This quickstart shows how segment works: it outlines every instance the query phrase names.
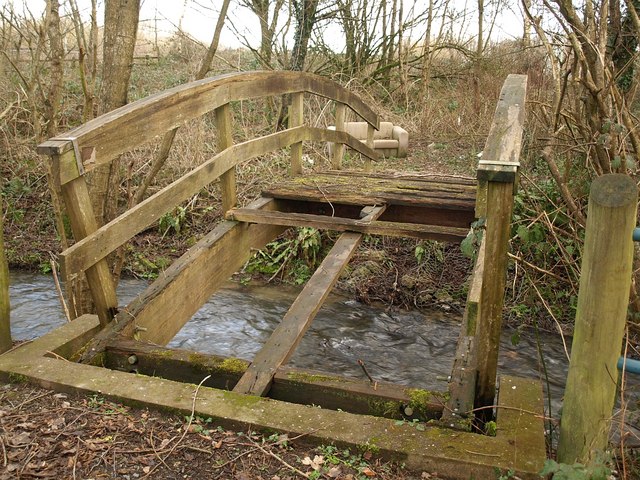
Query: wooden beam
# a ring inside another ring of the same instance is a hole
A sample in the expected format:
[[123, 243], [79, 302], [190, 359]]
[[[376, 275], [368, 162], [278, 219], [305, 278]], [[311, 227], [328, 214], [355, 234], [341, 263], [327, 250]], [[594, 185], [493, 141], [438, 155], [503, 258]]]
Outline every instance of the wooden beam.
[[[289, 128], [301, 126], [304, 124], [304, 92], [298, 92], [291, 95], [291, 104], [289, 114]], [[302, 150], [303, 146], [302, 141], [291, 145], [291, 175], [298, 175], [302, 173]]]
[[[412, 407], [414, 417], [423, 420], [436, 419], [441, 416], [445, 399], [445, 393], [421, 391], [400, 385], [380, 382], [374, 386], [368, 381], [318, 371], [281, 367], [275, 373], [269, 398], [300, 404], [314, 405], [330, 409], [399, 419], [404, 418], [404, 406]], [[197, 353], [187, 350], [167, 348], [126, 339], [116, 339], [106, 347], [105, 367], [112, 369], [158, 377], [181, 382], [197, 384], [206, 376], [211, 376], [203, 385], [208, 387], [229, 390], [234, 386], [248, 368], [250, 362], [240, 359]], [[417, 402], [419, 392], [421, 401]]]
[[[166, 344], [221, 285], [251, 257], [253, 250], [261, 248], [284, 231], [283, 227], [260, 225], [249, 225], [226, 221], [221, 223], [164, 271], [162, 275], [126, 307], [119, 312], [114, 323], [95, 337], [87, 348], [81, 359], [85, 363], [89, 363], [99, 354], [103, 352], [107, 343], [117, 336], [133, 337], [159, 344]], [[257, 208], [274, 208], [273, 203], [265, 199], [261, 199], [251, 204]]]
[[[342, 103], [336, 102], [335, 107], [335, 131], [345, 131], [346, 105]], [[345, 146], [341, 143], [335, 143], [334, 146], [332, 162], [332, 168], [337, 170], [341, 169], [342, 165], [342, 160], [344, 156]]]
[[634, 180], [626, 174], [609, 174], [598, 177], [593, 181], [589, 198], [587, 222], [570, 365], [564, 397], [557, 461], [568, 464], [593, 462], [599, 454], [608, 448], [613, 409], [617, 391], [619, 374], [616, 367], [623, 343], [632, 275], [634, 249], [632, 235], [637, 222], [638, 189]]
[[4, 250], [3, 220], [4, 212], [0, 203], [0, 354], [12, 348], [12, 342], [10, 322], [10, 309], [9, 286], [9, 273]]
[[[303, 72], [273, 71], [261, 71], [228, 74], [196, 81], [167, 90], [109, 112], [66, 133], [62, 137], [49, 140], [38, 146], [39, 153], [50, 155], [61, 155], [77, 146], [82, 155], [84, 170], [89, 171], [99, 165], [110, 162], [120, 154], [152, 140], [192, 119], [197, 118], [229, 102], [299, 92], [303, 91], [345, 103], [367, 122], [378, 127], [378, 116], [357, 95], [328, 78]], [[69, 181], [76, 175], [82, 175], [82, 171], [63, 169], [62, 179]]]
[[228, 214], [228, 218], [248, 223], [278, 225], [284, 226], [311, 227], [326, 230], [359, 232], [365, 234], [428, 239], [458, 243], [464, 239], [468, 232], [468, 228], [450, 227], [374, 220], [369, 221], [310, 214], [288, 213], [277, 211], [257, 211], [253, 209], [232, 209]]
[[248, 369], [233, 389], [234, 392], [263, 396], [267, 393], [271, 385], [273, 376], [278, 368], [288, 361], [334, 285], [343, 269], [345, 267], [361, 241], [362, 235], [354, 233], [346, 233], [341, 235], [325, 259], [306, 285], [278, 326], [262, 348], [256, 355]]
[[[220, 153], [233, 145], [232, 126], [232, 120], [230, 104], [227, 103], [215, 109], [215, 113], [217, 133], [217, 148]], [[221, 175], [220, 180], [222, 199], [222, 209], [224, 213], [237, 205], [236, 184], [236, 167], [234, 166]]]
[[[90, 198], [87, 184], [85, 179], [80, 176], [62, 186], [62, 193], [75, 241], [80, 241], [95, 232], [98, 227]], [[85, 271], [86, 276], [98, 317], [102, 326], [106, 326], [116, 315], [118, 305], [113, 278], [105, 258], [103, 258]], [[62, 156], [75, 158], [76, 151], [72, 150]], [[70, 276], [71, 272], [65, 271], [65, 276]], [[69, 163], [76, 164], [75, 160]]]
[[[267, 393], [271, 385], [273, 377], [278, 368], [289, 360], [307, 330], [345, 267], [362, 240], [362, 234], [346, 233], [341, 235], [314, 274], [309, 280], [284, 317], [260, 351], [256, 355], [251, 364], [233, 389], [234, 392], [263, 396]], [[376, 218], [384, 211], [384, 207], [375, 207], [363, 220], [370, 221]]]
[[[367, 135], [366, 144], [369, 148], [374, 149], [374, 128], [371, 124], [367, 124]], [[364, 172], [371, 172], [372, 168], [372, 165], [369, 157], [365, 157]]]

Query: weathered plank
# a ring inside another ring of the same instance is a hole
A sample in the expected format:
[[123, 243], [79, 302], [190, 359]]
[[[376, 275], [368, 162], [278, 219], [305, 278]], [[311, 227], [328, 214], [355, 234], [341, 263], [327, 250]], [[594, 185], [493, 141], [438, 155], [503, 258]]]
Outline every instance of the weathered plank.
[[574, 333], [571, 352], [571, 359], [563, 404], [558, 453], [559, 461], [567, 464], [591, 462], [608, 447], [608, 440], [619, 375], [616, 365], [622, 348], [631, 285], [634, 248], [632, 234], [637, 221], [638, 190], [635, 181], [626, 174], [610, 174], [598, 177], [592, 183], [589, 204]]
[[[243, 100], [303, 91], [345, 103], [366, 121], [377, 127], [379, 118], [359, 97], [330, 79], [303, 72], [271, 71], [234, 73], [196, 81], [176, 87], [129, 104], [90, 121], [64, 134], [63, 138], [54, 138], [37, 147], [40, 154], [59, 155], [73, 148], [72, 137], [82, 155], [84, 170], [89, 171], [97, 166], [111, 161], [119, 155], [147, 142], [168, 131], [234, 100]], [[62, 168], [61, 179], [68, 181], [73, 178], [74, 170], [67, 171]]]
[[485, 240], [483, 236], [473, 272], [471, 278], [463, 319], [448, 387], [449, 393], [449, 398], [444, 409], [442, 418], [445, 424], [454, 425], [460, 428], [468, 430], [472, 427], [471, 420], [474, 416], [471, 412], [474, 406], [478, 369], [477, 365], [476, 330], [477, 318], [479, 309], [485, 259]]
[[[302, 404], [314, 405], [335, 410], [394, 418], [403, 418], [404, 406], [410, 406], [414, 411], [414, 416], [422, 420], [437, 419], [441, 415], [445, 398], [443, 393], [412, 389], [402, 385], [380, 382], [374, 386], [367, 380], [361, 380], [318, 371], [281, 367], [275, 373], [269, 395], [273, 399]], [[209, 387], [229, 390], [236, 384], [251, 363], [241, 359], [196, 353], [192, 351], [166, 348], [126, 339], [117, 339], [106, 347], [105, 364], [107, 368], [153, 376], [181, 382], [197, 384], [208, 375], [212, 375], [203, 385]]]
[[[335, 131], [345, 131], [346, 105], [342, 103], [336, 102], [335, 109]], [[332, 168], [339, 170], [342, 165], [342, 160], [344, 156], [345, 147], [344, 144], [338, 143], [334, 145], [332, 164]]]
[[[217, 148], [220, 153], [233, 145], [233, 138], [232, 134], [233, 130], [230, 104], [228, 103], [215, 109], [215, 113], [217, 134]], [[222, 199], [222, 210], [225, 212], [237, 205], [236, 182], [236, 172], [234, 166], [220, 176], [220, 180]]]
[[0, 353], [3, 353], [12, 347], [12, 342], [10, 322], [10, 309], [9, 286], [9, 273], [5, 255], [4, 246], [3, 221], [4, 212], [0, 204]]
[[[239, 224], [235, 222], [225, 221], [220, 224], [176, 261], [154, 282], [146, 290], [119, 312], [114, 323], [95, 337], [82, 356], [82, 362], [90, 362], [103, 351], [107, 343], [117, 336], [133, 337], [159, 344], [166, 344], [221, 285], [250, 258], [253, 249], [260, 249], [284, 230], [282, 227], [272, 226]], [[257, 208], [272, 208], [271, 202], [262, 199], [251, 204]]]
[[278, 198], [297, 200], [322, 200], [326, 202], [359, 205], [385, 204], [392, 205], [414, 205], [424, 207], [433, 207], [441, 209], [474, 211], [476, 186], [466, 180], [458, 182], [444, 181], [440, 178], [433, 180], [428, 177], [422, 178], [414, 176], [405, 177], [376, 174], [367, 174], [341, 171], [339, 172], [329, 172], [290, 179], [283, 183], [265, 190], [262, 195]]
[[[304, 124], [304, 111], [303, 107], [304, 103], [304, 93], [298, 92], [291, 95], [291, 104], [289, 114], [289, 128], [301, 126]], [[291, 175], [298, 175], [302, 173], [302, 151], [303, 145], [301, 141], [292, 145], [291, 146]]]
[[427, 239], [459, 243], [465, 238], [468, 232], [468, 228], [452, 227], [407, 223], [400, 223], [388, 221], [369, 221], [320, 215], [281, 212], [277, 211], [257, 211], [253, 209], [233, 209], [228, 212], [229, 217], [235, 220], [249, 223], [304, 227], [311, 227], [326, 230], [359, 232], [364, 234]]
[[[62, 186], [62, 193], [74, 237], [78, 242], [94, 233], [98, 227], [90, 198], [87, 184], [85, 178], [79, 177]], [[102, 260], [95, 263], [85, 271], [92, 297], [101, 325], [106, 326], [116, 314], [118, 306], [114, 282], [106, 260]], [[75, 157], [76, 152], [72, 150], [65, 153], [62, 157]], [[70, 276], [70, 271], [64, 273]]]
[[520, 165], [519, 159], [522, 142], [522, 134], [525, 118], [525, 105], [527, 82], [527, 75], [510, 74], [504, 82], [487, 139], [478, 168], [478, 180], [493, 181], [502, 181], [515, 183], [518, 169]]
[[[495, 182], [489, 181], [487, 189], [487, 211], [485, 237], [485, 258], [491, 260], [484, 265], [479, 307], [477, 315], [477, 325], [476, 329], [478, 356], [478, 380], [475, 403], [476, 408], [486, 407], [494, 404], [499, 346], [502, 323], [502, 312], [504, 301], [504, 292], [508, 260], [507, 256], [511, 225], [511, 218], [513, 207], [513, 184], [505, 182]], [[491, 409], [481, 410], [481, 415], [489, 419], [492, 415]]]
[[361, 242], [362, 235], [353, 233], [345, 233], [340, 236], [327, 256], [305, 286], [273, 333], [254, 358], [251, 364], [233, 389], [234, 392], [263, 396], [268, 392], [274, 375], [277, 369], [289, 359], [318, 312], [342, 271]]

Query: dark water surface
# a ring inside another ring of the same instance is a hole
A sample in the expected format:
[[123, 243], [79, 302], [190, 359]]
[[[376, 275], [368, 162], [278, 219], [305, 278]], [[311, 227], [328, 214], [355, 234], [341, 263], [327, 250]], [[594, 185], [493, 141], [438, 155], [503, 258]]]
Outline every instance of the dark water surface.
[[[365, 305], [338, 295], [331, 295], [317, 316], [289, 364], [297, 367], [308, 368], [360, 378], [365, 377], [356, 360], [363, 360], [374, 379], [430, 389], [445, 390], [447, 377], [451, 370], [462, 316], [437, 311], [429, 312], [389, 310]], [[169, 346], [225, 356], [233, 356], [251, 360], [286, 312], [299, 291], [279, 286], [251, 287], [230, 284], [213, 296], [178, 333]], [[12, 271], [10, 288], [12, 333], [15, 340], [29, 340], [40, 336], [65, 322], [51, 276]], [[517, 347], [511, 344], [511, 330], [503, 332], [498, 373], [537, 378], [542, 376], [536, 339], [533, 331], [524, 331]], [[569, 364], [559, 335], [542, 332], [541, 346], [546, 364], [555, 412], [559, 406]], [[122, 279], [118, 289], [120, 305], [124, 306], [147, 286], [146, 280]], [[640, 391], [636, 376], [630, 390]]]

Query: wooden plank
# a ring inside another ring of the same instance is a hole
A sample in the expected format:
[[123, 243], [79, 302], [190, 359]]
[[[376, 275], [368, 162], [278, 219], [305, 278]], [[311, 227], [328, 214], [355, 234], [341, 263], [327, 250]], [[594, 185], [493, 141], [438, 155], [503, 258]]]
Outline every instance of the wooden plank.
[[[85, 171], [89, 171], [98, 165], [110, 162], [120, 154], [152, 140], [192, 119], [197, 118], [229, 102], [304, 91], [345, 103], [367, 122], [378, 127], [378, 117], [357, 95], [329, 79], [304, 72], [265, 71], [235, 73], [209, 78], [188, 83], [131, 103], [88, 122], [64, 134], [64, 138], [74, 138], [84, 159], [86, 151], [90, 153], [83, 163]], [[59, 155], [73, 148], [73, 141], [54, 138], [37, 147], [40, 154]], [[72, 177], [73, 171], [64, 172], [63, 178], [68, 182]]]
[[[303, 107], [304, 103], [304, 93], [298, 92], [291, 95], [291, 104], [289, 114], [289, 128], [301, 126], [305, 123], [303, 117], [304, 111]], [[298, 175], [302, 173], [302, 151], [303, 145], [301, 141], [292, 145], [291, 146], [291, 175]]]
[[250, 209], [234, 209], [229, 212], [229, 217], [235, 220], [249, 223], [304, 227], [311, 227], [326, 230], [359, 232], [365, 234], [428, 239], [458, 243], [464, 239], [468, 232], [468, 228], [449, 227], [382, 221], [375, 221], [367, 222], [363, 220], [308, 214], [277, 212], [278, 211], [263, 212]]
[[241, 162], [289, 145], [305, 138], [305, 126], [297, 129], [288, 130], [234, 145], [219, 153], [211, 159], [153, 195], [61, 253], [60, 260], [67, 272], [74, 273], [84, 271], [122, 245], [132, 237], [158, 220], [163, 215], [191, 197], [231, 168]]
[[[414, 411], [414, 417], [423, 420], [435, 419], [441, 416], [446, 394], [432, 391], [420, 397], [428, 400], [417, 404], [415, 390], [402, 385], [380, 382], [374, 386], [367, 380], [356, 379], [318, 371], [281, 367], [274, 376], [273, 385], [269, 393], [269, 398], [300, 404], [314, 405], [330, 409], [391, 418], [403, 418], [404, 406], [410, 406]], [[116, 339], [106, 347], [105, 368], [158, 377], [197, 385], [206, 375], [212, 375], [203, 385], [208, 387], [229, 390], [236, 384], [251, 363], [242, 359], [197, 353], [187, 350], [167, 348], [126, 339]]]
[[[510, 236], [511, 220], [513, 205], [513, 184], [504, 182], [488, 182], [487, 193], [487, 212], [485, 236], [485, 258], [490, 259], [484, 266], [476, 333], [478, 354], [478, 380], [475, 403], [477, 408], [490, 406], [494, 404], [499, 346], [502, 323], [502, 312], [504, 301], [504, 291], [506, 279], [508, 241]], [[483, 418], [491, 418], [493, 413], [491, 409], [485, 409], [480, 412]]]
[[[346, 105], [342, 103], [336, 102], [335, 107], [335, 127], [336, 131], [345, 131]], [[345, 147], [343, 143], [338, 143], [334, 145], [332, 164], [332, 168], [337, 170], [341, 169], [342, 164], [342, 160], [344, 156]]]
[[[117, 315], [115, 324], [98, 334], [87, 348], [81, 359], [84, 363], [89, 363], [104, 350], [107, 343], [116, 336], [133, 337], [159, 344], [166, 344], [219, 287], [251, 257], [253, 250], [261, 248], [280, 234], [285, 229], [275, 226], [239, 224], [235, 222], [225, 221], [218, 225], [208, 234], [163, 272], [161, 276]], [[273, 202], [266, 199], [261, 199], [251, 204], [256, 208], [274, 208]]]
[[[229, 102], [215, 109], [215, 113], [217, 134], [217, 148], [220, 153], [233, 145], [231, 108]], [[224, 213], [237, 205], [236, 184], [236, 170], [234, 166], [221, 175], [220, 179], [222, 199], [222, 209]]]
[[[97, 224], [86, 181], [82, 176], [62, 186], [62, 193], [75, 241], [80, 241], [93, 233], [97, 230]], [[118, 304], [113, 279], [106, 260], [102, 259], [86, 270], [86, 276], [98, 317], [102, 326], [106, 325], [116, 316]], [[75, 150], [64, 153], [62, 157], [75, 157]], [[69, 276], [71, 272], [65, 271], [65, 276]], [[76, 164], [75, 160], [71, 163]]]
[[515, 184], [522, 142], [522, 135], [525, 118], [525, 105], [527, 82], [527, 75], [510, 74], [504, 82], [485, 146], [477, 172], [479, 180], [511, 182]]
[[[367, 134], [366, 145], [371, 148], [373, 149], [374, 147], [374, 128], [371, 124], [367, 124]], [[364, 169], [365, 172], [371, 172], [372, 168], [371, 162], [369, 158], [365, 158], [365, 162]]]
[[368, 174], [340, 171], [293, 178], [284, 183], [269, 188], [263, 191], [263, 195], [281, 199], [316, 201], [320, 199], [326, 202], [334, 203], [360, 205], [374, 204], [407, 205], [445, 209], [474, 211], [476, 190], [475, 185], [467, 182], [455, 183], [427, 178], [395, 176], [376, 174]]
[[609, 434], [619, 375], [616, 367], [623, 345], [632, 274], [634, 250], [632, 235], [637, 221], [638, 190], [635, 181], [626, 174], [608, 174], [596, 178], [592, 183], [589, 199], [587, 222], [570, 365], [564, 397], [558, 452], [558, 461], [567, 464], [591, 462], [609, 446]]
[[380, 154], [370, 146], [362, 142], [346, 132], [341, 132], [334, 130], [330, 130], [321, 128], [307, 127], [308, 134], [306, 139], [311, 141], [326, 142], [340, 143], [348, 145], [350, 148], [365, 156], [365, 158], [375, 161], [379, 160]]
[[12, 342], [10, 320], [9, 276], [8, 266], [6, 260], [4, 247], [3, 218], [4, 214], [2, 206], [0, 204], [0, 354], [12, 348]]
[[340, 274], [361, 242], [362, 235], [354, 233], [345, 233], [340, 236], [327, 256], [306, 285], [273, 333], [262, 348], [256, 355], [251, 364], [233, 389], [234, 392], [262, 396], [266, 394], [270, 388], [273, 376], [278, 368], [288, 361], [336, 282]]

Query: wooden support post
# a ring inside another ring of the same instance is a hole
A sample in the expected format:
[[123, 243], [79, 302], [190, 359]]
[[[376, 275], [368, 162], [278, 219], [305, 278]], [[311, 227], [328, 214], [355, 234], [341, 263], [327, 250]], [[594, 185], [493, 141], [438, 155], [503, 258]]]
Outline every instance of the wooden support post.
[[[304, 112], [303, 108], [304, 92], [296, 92], [291, 95], [291, 104], [289, 114], [289, 128], [301, 126], [304, 124], [304, 120], [303, 116]], [[302, 150], [303, 144], [301, 142], [291, 145], [291, 175], [300, 175], [302, 172]]]
[[[374, 149], [374, 128], [371, 124], [367, 124], [367, 137], [366, 144], [369, 148]], [[365, 157], [365, 164], [364, 168], [365, 172], [372, 172], [372, 163], [371, 158]]]
[[571, 464], [575, 462], [586, 463], [594, 459], [594, 453], [606, 450], [618, 378], [617, 361], [620, 355], [628, 306], [633, 256], [632, 234], [636, 221], [638, 191], [634, 181], [629, 176], [622, 174], [610, 174], [599, 177], [593, 181], [589, 199], [587, 223], [570, 366], [566, 385], [559, 440], [558, 457], [560, 462]]
[[3, 236], [3, 210], [0, 204], [0, 353], [4, 353], [12, 348], [12, 342], [10, 324], [10, 310], [9, 287], [9, 272], [5, 256]]
[[[217, 147], [219, 152], [233, 146], [231, 109], [229, 102], [215, 109], [216, 126], [218, 134], [217, 141]], [[222, 197], [222, 207], [223, 213], [236, 206], [237, 202], [236, 183], [236, 170], [234, 166], [220, 177], [220, 181]]]
[[[498, 182], [488, 181], [487, 186], [487, 210], [485, 240], [485, 259], [490, 259], [484, 266], [479, 308], [477, 319], [478, 378], [475, 403], [475, 407], [486, 407], [494, 404], [496, 376], [500, 337], [502, 324], [502, 314], [508, 257], [508, 243], [510, 232], [514, 185], [510, 182]], [[482, 417], [489, 418], [492, 414], [492, 409], [482, 410]]]
[[[340, 102], [336, 102], [335, 107], [335, 125], [336, 131], [345, 131], [346, 104]], [[332, 162], [332, 168], [337, 170], [342, 168], [342, 160], [344, 156], [345, 145], [341, 143], [336, 143], [334, 147]]]
[[[62, 192], [74, 237], [78, 241], [95, 232], [98, 227], [93, 209], [87, 184], [84, 176], [79, 176], [61, 186]], [[117, 313], [117, 300], [113, 278], [109, 269], [106, 259], [102, 259], [93, 266], [87, 269], [85, 273], [89, 286], [98, 317], [102, 326], [107, 325]], [[58, 170], [60, 165], [80, 165], [76, 158], [75, 150], [71, 150], [60, 156], [53, 156], [54, 170]]]

